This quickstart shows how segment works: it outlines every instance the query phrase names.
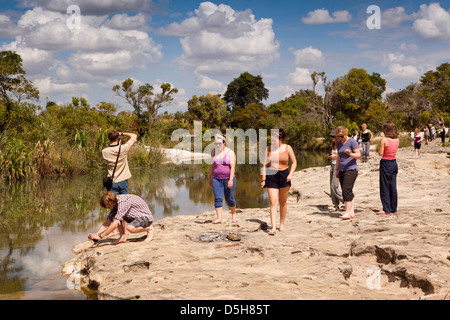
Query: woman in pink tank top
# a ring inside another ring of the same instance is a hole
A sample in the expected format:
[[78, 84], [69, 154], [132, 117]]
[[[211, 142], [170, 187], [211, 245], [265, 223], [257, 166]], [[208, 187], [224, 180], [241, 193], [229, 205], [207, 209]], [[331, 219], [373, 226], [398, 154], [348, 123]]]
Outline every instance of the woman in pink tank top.
[[216, 224], [222, 223], [223, 201], [224, 195], [232, 216], [232, 223], [237, 223], [236, 214], [236, 202], [234, 197], [234, 193], [236, 185], [235, 169], [236, 165], [236, 157], [234, 151], [226, 147], [226, 137], [222, 135], [218, 134], [215, 137], [215, 148], [212, 152], [213, 161], [208, 174], [208, 180], [209, 184], [213, 189], [215, 199], [214, 203], [217, 219], [212, 222]]
[[383, 130], [385, 137], [383, 137], [380, 144], [379, 153], [382, 158], [380, 161], [380, 196], [383, 207], [377, 214], [382, 215], [388, 215], [397, 213], [398, 198], [397, 189], [397, 182], [398, 166], [396, 160], [396, 155], [399, 144], [399, 140], [396, 133], [396, 125], [391, 121], [387, 121], [383, 126]]

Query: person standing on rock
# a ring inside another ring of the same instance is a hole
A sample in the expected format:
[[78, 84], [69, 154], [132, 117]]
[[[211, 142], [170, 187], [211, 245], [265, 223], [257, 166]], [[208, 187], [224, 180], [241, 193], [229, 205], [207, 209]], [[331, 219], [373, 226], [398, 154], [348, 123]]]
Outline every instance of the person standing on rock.
[[[339, 211], [339, 204], [343, 202], [342, 191], [341, 191], [338, 178], [336, 176], [336, 160], [338, 156], [336, 137], [336, 130], [333, 129], [330, 134], [330, 136], [332, 143], [332, 148], [331, 153], [328, 154], [328, 159], [331, 159], [330, 172], [330, 196], [334, 207], [333, 211]], [[357, 141], [359, 140], [352, 137]]]
[[[107, 162], [108, 172], [108, 176], [111, 177], [116, 166], [114, 174], [112, 187], [106, 191], [111, 191], [117, 194], [128, 194], [128, 181], [131, 177], [131, 173], [128, 164], [127, 156], [131, 148], [137, 139], [137, 135], [132, 133], [121, 133], [115, 129], [108, 131], [108, 138], [110, 141], [109, 147], [103, 149], [102, 152], [103, 159]], [[128, 142], [122, 145], [121, 138], [125, 137], [129, 138]], [[116, 165], [116, 159], [117, 161], [117, 166]], [[117, 160], [118, 154], [119, 158]], [[120, 149], [120, 155], [119, 154]]]
[[100, 201], [101, 206], [111, 210], [106, 220], [95, 234], [88, 234], [89, 239], [96, 241], [110, 237], [110, 234], [118, 228], [120, 233], [119, 239], [112, 243], [115, 244], [126, 242], [126, 236], [124, 228], [121, 224], [124, 220], [128, 222], [126, 229], [131, 233], [136, 233], [147, 232], [146, 242], [152, 241], [154, 229], [152, 225], [154, 218], [147, 204], [143, 199], [136, 195], [130, 194], [117, 195], [110, 191], [104, 193]]
[[337, 144], [338, 154], [336, 162], [336, 175], [339, 179], [342, 191], [345, 208], [345, 214], [340, 217], [342, 219], [350, 219], [355, 217], [354, 212], [354, 197], [353, 190], [354, 184], [358, 175], [358, 169], [356, 160], [360, 158], [361, 156], [360, 150], [357, 142], [348, 136], [348, 129], [340, 125], [336, 130], [336, 135], [339, 140]]
[[[263, 188], [267, 188], [270, 204], [270, 215], [272, 227], [268, 235], [275, 235], [276, 231], [277, 217], [277, 207], [279, 202], [280, 208], [280, 224], [279, 231], [285, 231], [285, 222], [287, 211], [287, 200], [291, 183], [292, 177], [295, 171], [297, 164], [296, 158], [292, 147], [283, 143], [287, 136], [283, 129], [282, 129], [272, 131], [271, 140], [271, 145], [265, 150], [265, 158], [263, 164], [261, 187]], [[291, 167], [289, 171], [289, 159], [291, 162]]]
[[362, 158], [362, 162], [366, 162], [369, 160], [370, 154], [370, 144], [373, 138], [373, 135], [371, 131], [367, 129], [367, 126], [364, 122], [361, 126], [362, 131], [360, 133], [361, 142]]
[[380, 161], [379, 181], [380, 189], [380, 196], [383, 208], [376, 214], [381, 215], [388, 215], [397, 213], [398, 196], [397, 191], [397, 182], [398, 166], [396, 160], [396, 155], [399, 145], [399, 140], [396, 131], [396, 125], [391, 121], [387, 121], [383, 126], [383, 132], [385, 136], [381, 140], [379, 150], [379, 155], [383, 157]]
[[236, 214], [236, 203], [234, 195], [236, 184], [235, 167], [236, 169], [236, 157], [234, 151], [226, 147], [226, 137], [218, 133], [215, 137], [215, 148], [212, 152], [213, 162], [209, 170], [208, 179], [209, 185], [212, 186], [215, 199], [215, 203], [214, 203], [217, 219], [213, 221], [214, 224], [218, 224], [222, 223], [223, 203], [223, 199], [224, 195], [232, 215], [232, 223], [237, 223]]

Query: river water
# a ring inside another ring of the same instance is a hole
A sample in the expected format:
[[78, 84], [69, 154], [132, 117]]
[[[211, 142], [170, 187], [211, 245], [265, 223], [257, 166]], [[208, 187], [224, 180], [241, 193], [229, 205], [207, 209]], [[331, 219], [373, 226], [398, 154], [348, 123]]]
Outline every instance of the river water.
[[[1, 201], [0, 206], [0, 300], [83, 300], [87, 298], [82, 292], [68, 288], [67, 279], [61, 275], [62, 264], [75, 256], [71, 250], [74, 245], [87, 240], [87, 234], [96, 231], [104, 221], [108, 212], [100, 208], [99, 199], [103, 191], [101, 184], [101, 176], [87, 175], [86, 176], [50, 178], [34, 182], [25, 182], [10, 184], [0, 184]], [[156, 169], [131, 169], [133, 176], [129, 183], [130, 193], [137, 194], [146, 200], [156, 220], [171, 216], [197, 214], [214, 210], [214, 196], [207, 182], [208, 165], [165, 165]], [[235, 195], [238, 208], [257, 208], [268, 207], [269, 202], [265, 191], [260, 188], [259, 167], [255, 165], [238, 165], [236, 172], [237, 180]], [[329, 165], [325, 153], [302, 152], [297, 154], [298, 170], [305, 168]]]

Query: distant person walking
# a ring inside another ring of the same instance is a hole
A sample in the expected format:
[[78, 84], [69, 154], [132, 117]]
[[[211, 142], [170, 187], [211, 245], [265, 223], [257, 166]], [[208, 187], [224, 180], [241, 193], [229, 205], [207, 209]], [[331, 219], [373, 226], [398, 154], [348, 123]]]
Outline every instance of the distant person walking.
[[445, 143], [445, 139], [446, 131], [445, 125], [441, 130], [440, 134], [441, 138], [441, 142], [444, 143]]
[[436, 129], [433, 124], [430, 124], [430, 141], [431, 141], [435, 140], [436, 136]]
[[428, 126], [425, 126], [424, 129], [424, 140], [426, 145], [428, 145], [428, 143], [430, 135], [430, 131]]
[[[111, 191], [116, 194], [129, 194], [128, 185], [128, 179], [132, 177], [128, 164], [127, 156], [132, 146], [137, 140], [137, 135], [132, 133], [121, 133], [116, 130], [110, 130], [108, 133], [108, 137], [110, 141], [110, 145], [102, 150], [102, 155], [107, 164], [109, 178], [114, 174], [112, 187], [106, 190]], [[121, 138], [126, 137], [128, 138], [128, 143], [122, 144]], [[119, 155], [115, 172], [114, 169], [118, 155]], [[120, 149], [120, 155], [118, 154]]]
[[362, 162], [366, 162], [369, 160], [370, 156], [370, 144], [373, 138], [373, 135], [371, 131], [367, 129], [367, 126], [364, 122], [361, 126], [362, 131], [360, 132], [361, 142], [361, 154]]
[[396, 155], [399, 145], [399, 140], [396, 131], [396, 125], [391, 121], [387, 121], [383, 126], [383, 132], [385, 136], [381, 140], [379, 150], [379, 155], [382, 156], [380, 163], [379, 183], [380, 191], [380, 197], [383, 209], [376, 214], [380, 215], [388, 215], [397, 213], [398, 198], [397, 189], [397, 182], [398, 166], [396, 160]]
[[415, 131], [414, 149], [415, 149], [416, 158], [420, 157], [420, 152], [422, 140], [423, 139], [418, 128], [416, 128]]
[[[279, 129], [277, 133], [272, 130], [271, 141], [271, 145], [265, 150], [265, 158], [263, 164], [263, 169], [261, 187], [267, 189], [270, 203], [270, 216], [272, 227], [268, 234], [271, 235], [275, 235], [276, 231], [277, 217], [277, 207], [279, 202], [280, 208], [280, 224], [279, 231], [285, 231], [285, 221], [287, 213], [287, 200], [291, 184], [291, 180], [296, 168], [297, 164], [296, 158], [292, 147], [283, 143], [287, 136], [283, 129]], [[291, 167], [289, 171], [289, 159], [291, 162]]]
[[232, 223], [237, 223], [236, 214], [236, 202], [234, 196], [236, 185], [235, 169], [236, 167], [236, 157], [234, 151], [226, 147], [226, 137], [218, 133], [215, 137], [215, 148], [212, 152], [213, 162], [209, 169], [208, 179], [209, 185], [212, 186], [215, 199], [214, 203], [217, 219], [213, 221], [214, 224], [218, 224], [222, 223], [223, 203], [224, 194], [232, 216]]
[[338, 177], [336, 175], [336, 160], [338, 156], [336, 137], [336, 130], [332, 130], [330, 134], [330, 138], [332, 143], [332, 149], [328, 156], [331, 161], [330, 170], [330, 196], [332, 201], [333, 207], [334, 205], [333, 211], [339, 211], [339, 204], [344, 202], [341, 189], [340, 190], [340, 185]]
[[345, 208], [345, 214], [339, 218], [344, 219], [350, 219], [355, 217], [354, 210], [354, 197], [353, 190], [354, 184], [358, 175], [358, 169], [356, 160], [360, 158], [361, 156], [360, 150], [357, 142], [353, 139], [349, 138], [348, 133], [348, 129], [340, 125], [336, 130], [336, 135], [339, 140], [337, 144], [338, 156], [336, 162], [336, 175], [339, 179], [342, 191]]
[[411, 146], [414, 147], [414, 142], [415, 138], [414, 140], [415, 136], [414, 132], [411, 128], [410, 130], [410, 138]]

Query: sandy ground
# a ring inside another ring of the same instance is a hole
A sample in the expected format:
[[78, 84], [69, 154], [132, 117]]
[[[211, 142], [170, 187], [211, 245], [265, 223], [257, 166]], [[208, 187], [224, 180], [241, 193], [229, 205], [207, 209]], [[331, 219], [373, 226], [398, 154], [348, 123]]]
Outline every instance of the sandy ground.
[[254, 300], [349, 299], [450, 299], [450, 158], [446, 155], [450, 148], [442, 148], [435, 143], [423, 146], [421, 158], [416, 159], [412, 148], [400, 149], [397, 156], [399, 167], [398, 183], [399, 207], [397, 215], [381, 216], [374, 214], [382, 208], [379, 196], [379, 156], [373, 153], [369, 163], [358, 162], [359, 174], [354, 188], [356, 213], [356, 219], [344, 221], [339, 218], [340, 212], [330, 211], [332, 201], [325, 192], [329, 192], [329, 167], [307, 169], [296, 172], [293, 179], [292, 195], [288, 198], [288, 211], [286, 230], [270, 237], [267, 233], [270, 221], [268, 208], [238, 210], [238, 223], [231, 223], [231, 216], [224, 211], [224, 222], [219, 225], [212, 224], [216, 214], [212, 210], [199, 215], [169, 217], [155, 222], [155, 237], [150, 243], [142, 242], [146, 234], [139, 234], [125, 243], [113, 247], [109, 238], [95, 245], [88, 241], [74, 246], [75, 257], [64, 265], [63, 271], [67, 276], [74, 270], [81, 276], [81, 286], [97, 292], [99, 299], [213, 300], [244, 299]]

